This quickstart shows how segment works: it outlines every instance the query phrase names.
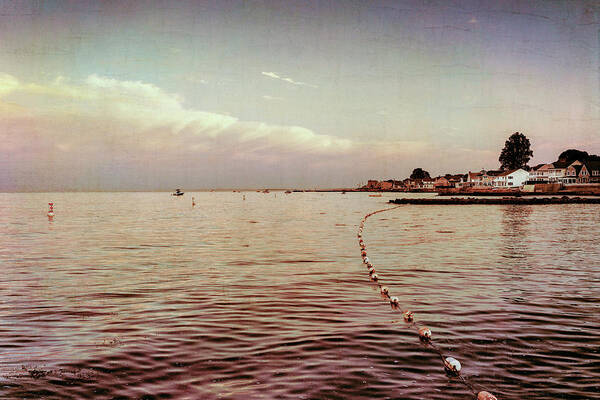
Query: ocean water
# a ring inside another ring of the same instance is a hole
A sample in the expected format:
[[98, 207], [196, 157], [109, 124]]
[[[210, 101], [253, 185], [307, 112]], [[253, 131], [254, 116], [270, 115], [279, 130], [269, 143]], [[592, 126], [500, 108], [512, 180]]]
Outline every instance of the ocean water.
[[[394, 193], [375, 198], [363, 193], [242, 193], [198, 192], [175, 198], [166, 193], [58, 193], [0, 194], [0, 399], [25, 398], [364, 399], [473, 399], [473, 394], [459, 379], [445, 375], [439, 356], [408, 328], [370, 280], [361, 259], [356, 234], [362, 216], [387, 206]], [[381, 280], [404, 308], [413, 310], [417, 322], [431, 328], [435, 344], [462, 363], [462, 375], [477, 390], [488, 390], [501, 399], [600, 399], [600, 209], [595, 205], [499, 206], [404, 206], [368, 218], [363, 236]], [[50, 222], [46, 215], [49, 200], [55, 203], [55, 218]], [[191, 208], [191, 195], [198, 204]]]

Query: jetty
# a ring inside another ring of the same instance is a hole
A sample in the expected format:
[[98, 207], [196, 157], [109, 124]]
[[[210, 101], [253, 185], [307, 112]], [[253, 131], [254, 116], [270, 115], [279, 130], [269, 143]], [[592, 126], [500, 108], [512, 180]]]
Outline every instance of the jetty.
[[526, 197], [525, 198], [517, 197], [487, 198], [473, 198], [475, 197], [459, 198], [455, 197], [449, 198], [400, 198], [393, 200], [389, 200], [389, 203], [401, 205], [405, 204], [420, 205], [468, 205], [483, 204], [506, 205], [516, 204], [519, 205], [537, 205], [560, 204], [600, 204], [600, 198], [570, 197], [566, 196], [558, 197]]

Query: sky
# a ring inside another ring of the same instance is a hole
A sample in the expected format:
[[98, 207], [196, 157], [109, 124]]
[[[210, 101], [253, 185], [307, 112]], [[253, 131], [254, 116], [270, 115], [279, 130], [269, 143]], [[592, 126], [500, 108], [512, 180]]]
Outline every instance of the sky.
[[554, 161], [562, 150], [573, 148], [600, 154], [600, 4], [596, 1], [461, 1], [457, 0], [401, 1], [266, 1], [39, 1], [0, 1], [0, 191], [155, 190], [229, 188], [306, 188], [355, 187], [369, 179], [403, 179], [419, 166], [434, 175], [499, 168], [498, 157], [507, 137], [518, 130], [530, 139], [534, 156], [529, 165]]

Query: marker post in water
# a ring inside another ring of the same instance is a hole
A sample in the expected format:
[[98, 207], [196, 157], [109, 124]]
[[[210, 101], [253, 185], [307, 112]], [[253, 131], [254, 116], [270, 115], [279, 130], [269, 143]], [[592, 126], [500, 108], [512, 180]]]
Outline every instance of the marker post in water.
[[49, 202], [48, 204], [49, 206], [49, 210], [47, 214], [47, 215], [49, 219], [53, 219], [54, 215], [53, 207], [54, 203], [53, 202]]

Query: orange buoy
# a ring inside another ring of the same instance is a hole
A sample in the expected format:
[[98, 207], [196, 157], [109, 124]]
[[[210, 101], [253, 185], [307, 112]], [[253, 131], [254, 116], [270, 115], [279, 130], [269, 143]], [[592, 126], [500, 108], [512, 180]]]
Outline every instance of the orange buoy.
[[424, 327], [418, 330], [420, 331], [418, 332], [419, 336], [422, 341], [430, 341], [432, 336], [431, 331], [429, 328]]
[[490, 393], [486, 391], [480, 391], [477, 396], [477, 400], [497, 400], [497, 398], [493, 395]]
[[365, 257], [366, 257], [367, 254], [365, 250], [364, 249], [361, 253], [362, 256]]
[[47, 214], [48, 218], [51, 219], [54, 217], [54, 213], [53, 208], [54, 203], [53, 202], [49, 202], [48, 204], [49, 206], [49, 210]]
[[406, 322], [412, 322], [414, 317], [412, 312], [408, 310], [403, 313], [403, 317]]

